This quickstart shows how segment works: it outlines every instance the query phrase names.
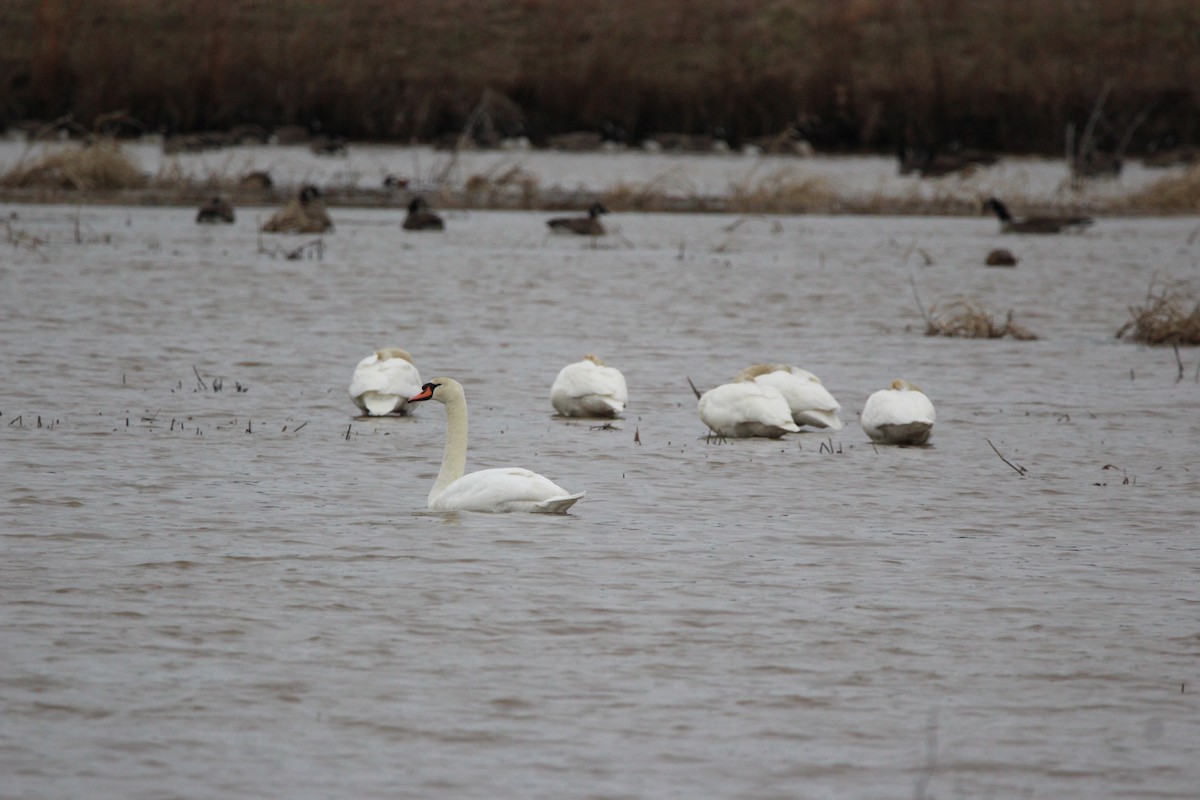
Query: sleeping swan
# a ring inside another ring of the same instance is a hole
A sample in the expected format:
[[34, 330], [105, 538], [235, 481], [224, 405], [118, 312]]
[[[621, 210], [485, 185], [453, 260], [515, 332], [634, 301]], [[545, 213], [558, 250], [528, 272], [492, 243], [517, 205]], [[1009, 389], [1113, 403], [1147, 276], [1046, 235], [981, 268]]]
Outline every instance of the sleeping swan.
[[736, 438], [753, 437], [777, 438], [788, 432], [799, 432], [799, 428], [793, 421], [788, 404], [780, 391], [772, 386], [760, 384], [752, 380], [743, 380], [718, 386], [702, 394], [699, 399], [697, 409], [701, 419], [716, 436]]
[[431, 510], [448, 511], [566, 513], [585, 493], [572, 494], [540, 474], [519, 468], [500, 468], [483, 470], [465, 474], [468, 433], [467, 408], [463, 387], [454, 379], [439, 377], [423, 385], [419, 393], [410, 398], [410, 403], [433, 399], [445, 404], [447, 420], [447, 432], [443, 461], [436, 481], [428, 496], [428, 506]]
[[563, 367], [552, 384], [550, 398], [553, 407], [560, 415], [570, 417], [617, 417], [623, 412], [628, 400], [626, 381], [620, 371], [606, 365], [594, 355], [587, 355], [582, 360]]
[[384, 348], [361, 360], [354, 371], [349, 389], [350, 398], [366, 415], [377, 416], [392, 414], [406, 416], [412, 413], [408, 398], [420, 391], [422, 384], [419, 373], [409, 353], [401, 348]]
[[935, 411], [932, 403], [919, 387], [904, 380], [898, 379], [892, 382], [890, 389], [880, 390], [872, 394], [866, 402], [860, 416], [862, 428], [872, 441], [884, 444], [909, 445], [919, 445], [927, 443], [930, 438], [935, 420]]
[[757, 364], [746, 368], [736, 376], [735, 381], [752, 380], [761, 385], [774, 386], [782, 393], [789, 406], [793, 420], [797, 425], [840, 430], [844, 425], [837, 415], [840, 405], [814, 374], [798, 367], [782, 364]]

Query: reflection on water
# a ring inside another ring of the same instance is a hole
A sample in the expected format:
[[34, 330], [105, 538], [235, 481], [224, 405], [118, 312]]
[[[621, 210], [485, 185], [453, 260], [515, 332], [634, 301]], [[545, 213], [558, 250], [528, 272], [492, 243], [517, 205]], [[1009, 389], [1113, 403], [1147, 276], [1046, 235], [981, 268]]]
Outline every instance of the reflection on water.
[[[259, 252], [255, 225], [270, 209], [240, 209], [236, 226], [197, 228], [191, 209], [18, 206], [13, 226], [49, 241], [8, 250], [0, 263], [0, 446], [5, 613], [0, 631], [0, 760], [9, 797], [1053, 797], [1187, 797], [1199, 785], [1195, 593], [1200, 385], [1191, 378], [1200, 354], [1185, 348], [1183, 381], [1173, 354], [1112, 339], [1155, 275], [1195, 275], [1191, 220], [1102, 220], [1086, 235], [1002, 240], [992, 219], [783, 218], [780, 225], [715, 216], [609, 215], [621, 234], [599, 244], [547, 236], [539, 214], [449, 213], [445, 235], [405, 234], [397, 212], [340, 209], [322, 259], [290, 261]], [[345, 391], [357, 360], [381, 345], [407, 348], [425, 376], [452, 375], [465, 384], [471, 411], [470, 468], [523, 465], [588, 494], [569, 517], [430, 514], [423, 505], [441, 458], [443, 409], [420, 407], [412, 419], [359, 419]], [[792, 362], [816, 372], [843, 405], [844, 431], [707, 443], [687, 378], [706, 389], [756, 361]], [[932, 448], [873, 448], [856, 422], [864, 398], [898, 376], [920, 383], [938, 407]], [[593, 352], [626, 374], [631, 407], [615, 426], [553, 417], [547, 392], [559, 368]], [[1039, 333], [1038, 342], [925, 338], [913, 286], [927, 306], [966, 297]], [[982, 258], [1000, 243], [1021, 255], [1018, 269], [985, 269]]]

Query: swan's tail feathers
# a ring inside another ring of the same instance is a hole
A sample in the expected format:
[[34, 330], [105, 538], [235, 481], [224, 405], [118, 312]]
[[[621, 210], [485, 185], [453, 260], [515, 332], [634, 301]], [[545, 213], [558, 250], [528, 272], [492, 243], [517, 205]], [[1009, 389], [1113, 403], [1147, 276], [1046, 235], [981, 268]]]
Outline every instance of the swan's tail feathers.
[[408, 402], [403, 398], [395, 395], [385, 394], [373, 391], [369, 391], [360, 396], [360, 405], [368, 414], [378, 416], [390, 414], [394, 412], [404, 413]]
[[795, 420], [797, 424], [832, 430], [837, 431], [842, 429], [843, 423], [834, 412], [819, 410], [807, 410], [796, 415]]
[[570, 508], [584, 496], [587, 492], [578, 492], [580, 493], [550, 498], [536, 504], [536, 511], [543, 513], [554, 513], [563, 514], [567, 513]]
[[625, 404], [617, 400], [606, 397], [602, 399], [603, 404], [609, 408], [614, 416], [620, 415], [623, 412]]

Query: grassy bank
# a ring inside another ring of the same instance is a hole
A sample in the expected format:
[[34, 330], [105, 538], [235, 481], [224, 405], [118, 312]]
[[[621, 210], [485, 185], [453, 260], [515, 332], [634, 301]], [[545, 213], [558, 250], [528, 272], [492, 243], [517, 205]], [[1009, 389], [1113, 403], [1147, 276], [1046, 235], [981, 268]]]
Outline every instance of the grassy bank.
[[0, 123], [70, 114], [88, 126], [97, 116], [121, 109], [147, 127], [177, 131], [319, 123], [324, 130], [359, 139], [430, 140], [474, 122], [498, 135], [522, 133], [537, 141], [570, 130], [597, 130], [607, 122], [636, 140], [658, 130], [723, 135], [736, 143], [796, 127], [820, 149], [890, 150], [903, 141], [935, 145], [953, 142], [1010, 152], [1061, 153], [1067, 125], [1083, 128], [1103, 87], [1112, 86], [1096, 136], [1111, 148], [1136, 120], [1131, 153], [1166, 137], [1195, 143], [1200, 136], [1200, 5], [1192, 0], [838, 0], [524, 0], [505, 4], [484, 0], [276, 0], [10, 0], [0, 5], [5, 51], [0, 58]]

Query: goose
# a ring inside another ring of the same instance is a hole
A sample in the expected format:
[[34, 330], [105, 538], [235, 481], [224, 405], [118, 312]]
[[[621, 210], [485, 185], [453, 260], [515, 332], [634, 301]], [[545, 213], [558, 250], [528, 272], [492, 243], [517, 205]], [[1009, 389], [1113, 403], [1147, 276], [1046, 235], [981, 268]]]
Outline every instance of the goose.
[[590, 208], [586, 217], [559, 217], [548, 220], [547, 224], [552, 232], [566, 234], [601, 236], [606, 234], [606, 230], [599, 219], [599, 215], [608, 213], [607, 209], [600, 203], [596, 201]]
[[750, 380], [744, 380], [720, 385], [700, 395], [697, 408], [700, 418], [713, 433], [719, 436], [735, 438], [756, 437], [777, 438], [788, 432], [799, 432], [800, 428], [794, 422], [787, 401], [777, 388]]
[[434, 399], [446, 407], [447, 429], [444, 456], [438, 476], [428, 496], [428, 509], [440, 511], [566, 513], [586, 492], [570, 493], [544, 476], [522, 468], [493, 468], [465, 474], [468, 433], [467, 405], [464, 390], [460, 383], [450, 378], [438, 377], [422, 386], [420, 392], [409, 399], [413, 403]]
[[935, 420], [935, 411], [932, 403], [919, 387], [904, 380], [898, 379], [892, 382], [890, 388], [877, 391], [868, 398], [860, 415], [861, 424], [864, 431], [872, 441], [883, 444], [910, 445], [925, 444], [930, 438]]
[[993, 211], [1001, 222], [1001, 233], [1054, 234], [1073, 228], [1081, 228], [1093, 224], [1092, 218], [1084, 216], [1038, 216], [1019, 219], [1014, 219], [1004, 203], [993, 197], [983, 203], [983, 212]]
[[840, 430], [844, 425], [837, 415], [840, 405], [814, 374], [798, 367], [782, 364], [757, 364], [746, 368], [735, 377], [735, 382], [750, 380], [762, 385], [772, 386], [779, 390], [789, 406], [795, 425]]
[[196, 219], [197, 224], [218, 224], [235, 222], [235, 212], [232, 206], [226, 201], [219, 197], [214, 197], [208, 202], [199, 208]]
[[428, 209], [427, 201], [423, 197], [417, 196], [409, 204], [407, 214], [402, 226], [406, 230], [420, 231], [425, 230], [444, 230], [444, 223], [441, 217]]
[[321, 233], [332, 230], [334, 226], [320, 199], [321, 194], [317, 186], [307, 185], [284, 208], [272, 216], [261, 228], [262, 232], [283, 233]]
[[366, 415], [379, 416], [391, 414], [406, 416], [413, 412], [408, 399], [420, 391], [422, 384], [418, 370], [408, 352], [399, 348], [383, 348], [362, 359], [356, 366], [349, 389], [350, 398]]
[[568, 417], [617, 417], [623, 412], [628, 400], [626, 381], [622, 373], [613, 367], [607, 366], [597, 356], [588, 354], [580, 361], [567, 365], [561, 369], [551, 387], [550, 400], [554, 408], [560, 415]]

